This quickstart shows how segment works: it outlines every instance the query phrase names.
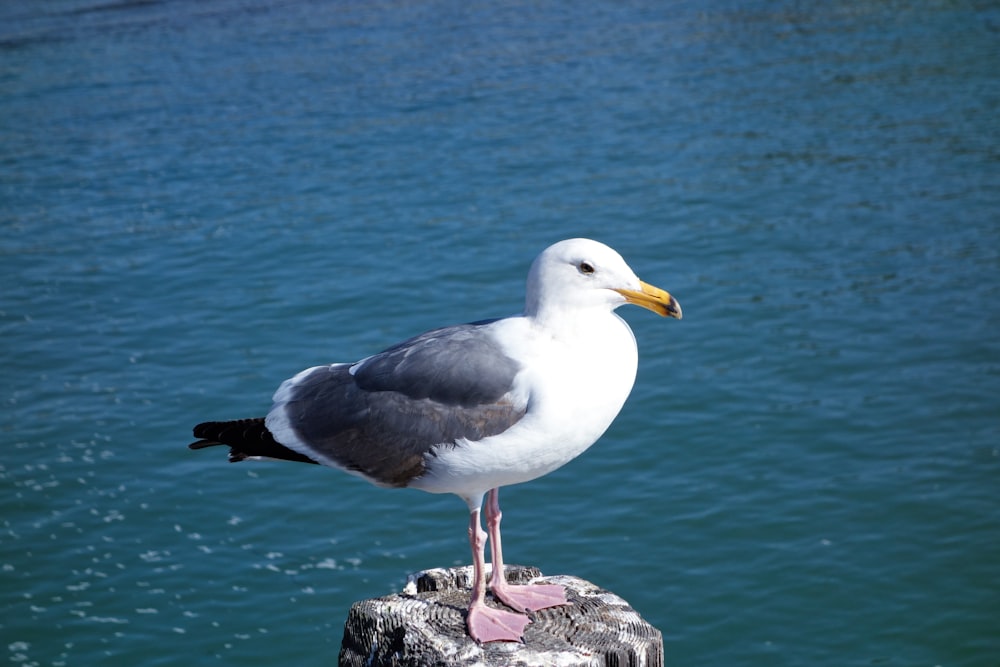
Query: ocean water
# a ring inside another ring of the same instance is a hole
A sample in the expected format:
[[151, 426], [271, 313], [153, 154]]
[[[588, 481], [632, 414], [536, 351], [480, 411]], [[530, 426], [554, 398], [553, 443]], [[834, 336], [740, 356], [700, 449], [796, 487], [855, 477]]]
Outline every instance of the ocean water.
[[633, 395], [609, 432], [585, 455], [544, 479], [503, 491], [507, 558], [551, 573], [581, 576], [620, 594], [663, 633], [670, 665], [804, 665], [997, 666], [1000, 660], [1000, 8], [988, 1], [491, 3], [41, 0], [0, 6], [0, 661], [19, 665], [334, 664], [351, 602], [397, 591], [411, 571], [468, 562], [465, 507], [457, 498], [378, 489], [336, 471], [292, 464], [227, 464], [223, 451], [189, 452], [190, 427], [198, 421], [263, 415], [278, 383], [308, 365], [357, 359], [430, 327], [518, 312], [528, 263], [547, 244], [571, 236], [595, 237], [619, 249], [641, 277], [676, 294], [686, 314], [680, 323], [623, 307], [640, 345], [640, 369]]

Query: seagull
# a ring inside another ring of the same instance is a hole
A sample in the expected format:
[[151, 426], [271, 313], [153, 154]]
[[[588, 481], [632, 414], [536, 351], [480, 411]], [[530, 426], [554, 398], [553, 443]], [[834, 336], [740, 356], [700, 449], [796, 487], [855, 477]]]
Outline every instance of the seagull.
[[[523, 314], [433, 329], [357, 362], [327, 364], [306, 369], [279, 385], [266, 417], [202, 423], [193, 428], [195, 450], [218, 445], [229, 446], [229, 461], [277, 459], [331, 466], [361, 477], [377, 486], [456, 494], [467, 504], [474, 579], [465, 624], [475, 642], [521, 641], [532, 611], [569, 604], [562, 586], [547, 584], [512, 585], [505, 580], [500, 529], [499, 488], [536, 479], [573, 460], [599, 439], [619, 413], [634, 384], [639, 359], [634, 334], [615, 309], [630, 302], [666, 317], [682, 318], [679, 302], [664, 290], [641, 281], [616, 250], [596, 241], [578, 238], [561, 241], [545, 249], [532, 263], [527, 280]], [[489, 539], [492, 569], [488, 584], [484, 550]], [[508, 609], [487, 604], [487, 590]], [[484, 497], [486, 532], [481, 524]]]

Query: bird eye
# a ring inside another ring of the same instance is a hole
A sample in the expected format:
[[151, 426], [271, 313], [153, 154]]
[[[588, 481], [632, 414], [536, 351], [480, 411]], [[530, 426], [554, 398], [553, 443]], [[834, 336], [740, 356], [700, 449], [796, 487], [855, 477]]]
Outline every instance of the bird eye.
[[589, 262], [583, 261], [578, 265], [578, 269], [581, 273], [589, 275], [595, 273], [595, 268]]

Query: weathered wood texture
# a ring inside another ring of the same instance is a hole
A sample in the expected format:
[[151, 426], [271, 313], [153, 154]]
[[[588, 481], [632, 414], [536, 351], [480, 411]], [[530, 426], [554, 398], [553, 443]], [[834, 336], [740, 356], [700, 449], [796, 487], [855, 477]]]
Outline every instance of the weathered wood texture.
[[[402, 593], [354, 603], [348, 615], [339, 660], [340, 667], [493, 666], [531, 667], [551, 666], [568, 667], [660, 667], [663, 663], [662, 634], [642, 619], [622, 598], [587, 581], [571, 576], [544, 577], [536, 568], [508, 565], [505, 571], [511, 583], [553, 583], [565, 586], [571, 605], [535, 611], [524, 635], [524, 643], [496, 642], [479, 645], [467, 635], [465, 623], [465, 612], [469, 602], [472, 574], [472, 566], [431, 570], [411, 575]], [[490, 604], [500, 604], [489, 597]]]

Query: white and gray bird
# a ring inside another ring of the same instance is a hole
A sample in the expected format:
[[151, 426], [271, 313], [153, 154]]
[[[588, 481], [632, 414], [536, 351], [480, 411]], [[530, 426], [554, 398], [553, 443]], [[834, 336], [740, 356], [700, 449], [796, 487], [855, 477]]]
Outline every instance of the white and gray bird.
[[[230, 447], [229, 460], [280, 459], [320, 464], [345, 470], [382, 487], [403, 487], [459, 495], [470, 510], [469, 534], [474, 566], [474, 582], [466, 622], [471, 637], [479, 642], [520, 640], [530, 619], [525, 612], [566, 604], [565, 591], [557, 585], [511, 585], [504, 579], [498, 488], [535, 479], [560, 467], [590, 447], [608, 429], [630, 393], [636, 375], [638, 355], [632, 330], [613, 310], [630, 302], [667, 317], [681, 318], [681, 308], [670, 293], [641, 281], [616, 251], [591, 239], [569, 239], [550, 246], [535, 259], [528, 274], [523, 314], [431, 330], [355, 363], [338, 363], [305, 369], [279, 386], [267, 417], [198, 424], [192, 450], [222, 444]], [[492, 573], [487, 587], [485, 552], [487, 536], [491, 545]], [[486, 604], [486, 588], [510, 610]], [[484, 496], [487, 534], [479, 521]]]

